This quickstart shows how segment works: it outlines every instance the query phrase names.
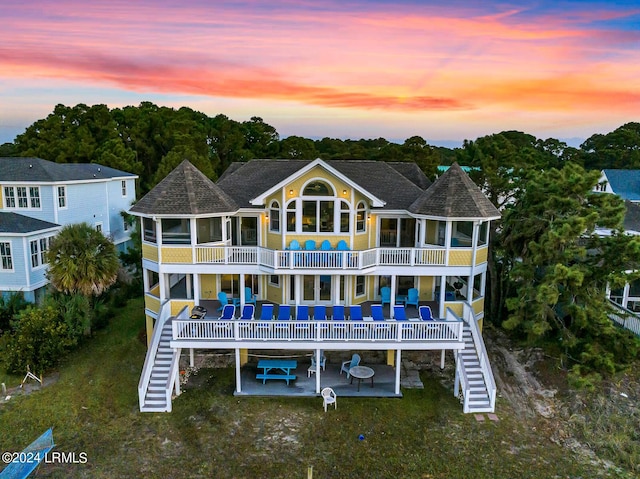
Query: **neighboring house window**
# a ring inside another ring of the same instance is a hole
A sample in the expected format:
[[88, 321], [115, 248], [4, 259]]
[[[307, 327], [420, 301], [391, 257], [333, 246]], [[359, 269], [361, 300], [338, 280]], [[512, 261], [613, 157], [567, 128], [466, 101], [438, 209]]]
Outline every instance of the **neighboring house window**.
[[1, 269], [6, 270], [13, 270], [13, 265], [11, 251], [11, 242], [0, 242], [0, 265]]
[[366, 232], [366, 208], [364, 202], [358, 202], [356, 210], [356, 232]]
[[19, 186], [15, 187], [4, 187], [5, 201], [5, 206], [8, 208], [32, 208], [36, 209], [41, 207], [39, 191], [39, 187], [34, 187]]
[[129, 223], [127, 219], [128, 218], [123, 218], [123, 231], [126, 232], [129, 230]]
[[46, 258], [46, 254], [49, 248], [50, 241], [50, 237], [46, 237], [35, 240], [30, 241], [30, 245], [31, 259], [32, 268], [36, 268], [43, 265], [47, 264]]
[[17, 187], [18, 207], [21, 208], [28, 208], [27, 188], [25, 187]]
[[67, 207], [66, 196], [66, 187], [64, 186], [58, 186], [57, 190], [58, 196], [58, 204], [59, 208], [65, 208]]
[[30, 192], [31, 208], [40, 208], [40, 204], [39, 187], [30, 187], [29, 190]]
[[100, 232], [101, 234], [102, 232], [102, 223], [96, 223], [95, 225], [96, 231]]
[[127, 189], [126, 180], [122, 180], [121, 183], [122, 196], [125, 197], [127, 194]]
[[365, 294], [365, 276], [357, 276], [356, 279], [356, 296], [361, 296]]
[[270, 231], [275, 232], [280, 232], [280, 216], [279, 203], [276, 201], [272, 201], [269, 212]]
[[15, 208], [16, 204], [15, 199], [15, 192], [13, 187], [5, 187], [4, 190], [5, 200], [5, 204], [6, 208]]

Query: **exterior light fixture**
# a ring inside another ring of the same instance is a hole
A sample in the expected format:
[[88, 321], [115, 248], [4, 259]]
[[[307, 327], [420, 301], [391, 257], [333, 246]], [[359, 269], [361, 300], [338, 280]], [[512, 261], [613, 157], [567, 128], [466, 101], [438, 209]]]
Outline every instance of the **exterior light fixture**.
[[343, 191], [343, 195], [346, 196], [347, 195], [347, 191], [345, 188]]
[[294, 192], [293, 189], [290, 189], [289, 191], [289, 195], [292, 196]]

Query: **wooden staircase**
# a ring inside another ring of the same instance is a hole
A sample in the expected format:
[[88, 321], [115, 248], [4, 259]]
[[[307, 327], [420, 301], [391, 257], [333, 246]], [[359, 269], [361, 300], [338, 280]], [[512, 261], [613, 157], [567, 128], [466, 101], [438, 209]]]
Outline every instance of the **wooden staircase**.
[[[179, 359], [180, 350], [171, 348], [169, 343], [172, 339], [172, 323], [173, 317], [167, 319], [163, 325], [160, 338], [157, 349], [153, 358], [153, 362], [151, 368], [151, 373], [144, 398], [140, 410], [143, 412], [167, 412], [171, 411], [171, 388], [170, 376], [173, 363]], [[147, 361], [152, 358], [147, 357]], [[153, 351], [149, 350], [148, 354]]]
[[[492, 380], [487, 377], [487, 373], [483, 369], [480, 361], [479, 352], [480, 346], [475, 343], [473, 335], [469, 325], [466, 322], [463, 331], [463, 336], [465, 344], [465, 349], [460, 351], [459, 356], [461, 364], [460, 365], [467, 381], [466, 395], [469, 396], [464, 398], [465, 408], [465, 413], [486, 412], [494, 412], [495, 406], [495, 390], [492, 395], [489, 389], [489, 385]], [[465, 388], [463, 388], [463, 396], [465, 393]], [[481, 335], [479, 340], [482, 341]]]

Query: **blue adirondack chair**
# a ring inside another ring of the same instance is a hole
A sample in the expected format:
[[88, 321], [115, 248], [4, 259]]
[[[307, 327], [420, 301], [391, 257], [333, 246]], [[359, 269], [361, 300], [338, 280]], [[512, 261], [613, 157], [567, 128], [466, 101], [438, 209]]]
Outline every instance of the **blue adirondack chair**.
[[385, 286], [380, 289], [381, 297], [381, 305], [384, 306], [384, 304], [390, 304], [391, 298], [391, 288], [387, 286]]
[[351, 360], [343, 362], [341, 367], [340, 374], [345, 371], [348, 380], [350, 377], [349, 370], [354, 367], [359, 365], [361, 358], [356, 352], [354, 355], [353, 353]]
[[394, 309], [394, 319], [398, 321], [406, 321], [407, 319], [405, 308], [403, 305], [395, 305], [393, 309]]
[[418, 289], [414, 288], [410, 288], [408, 291], [407, 298], [405, 302], [405, 306], [414, 305], [417, 309], [419, 306], [419, 293]]
[[290, 320], [291, 318], [291, 307], [288, 305], [279, 305], [277, 319], [280, 320]]
[[[220, 303], [220, 308], [219, 306], [218, 311], [222, 311], [225, 305], [229, 304], [230, 302], [226, 292], [220, 291], [217, 295], [218, 299]], [[238, 306], [240, 304], [239, 299], [233, 298], [231, 302], [234, 306]]]
[[252, 293], [252, 291], [250, 287], [245, 287], [245, 304], [249, 303], [255, 305], [257, 304], [257, 300], [256, 295]]

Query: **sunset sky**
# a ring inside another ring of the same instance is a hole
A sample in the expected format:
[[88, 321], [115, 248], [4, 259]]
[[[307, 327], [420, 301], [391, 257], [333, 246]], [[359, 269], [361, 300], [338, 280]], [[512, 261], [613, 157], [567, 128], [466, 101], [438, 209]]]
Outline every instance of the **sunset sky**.
[[48, 0], [44, 1], [0, 0], [0, 143], [11, 141], [35, 120], [46, 117], [59, 102], [66, 105], [103, 103], [112, 108], [149, 101], [166, 106], [187, 106], [211, 116], [221, 113], [240, 122], [259, 115], [283, 136], [297, 135], [312, 138], [386, 138], [397, 142], [418, 134], [433, 144], [459, 146], [464, 140], [515, 128], [542, 138], [554, 137], [576, 145], [594, 133], [606, 133], [630, 121], [640, 121], [640, 1], [538, 1], [515, 3], [501, 2], [377, 0], [308, 1], [120, 0]]

